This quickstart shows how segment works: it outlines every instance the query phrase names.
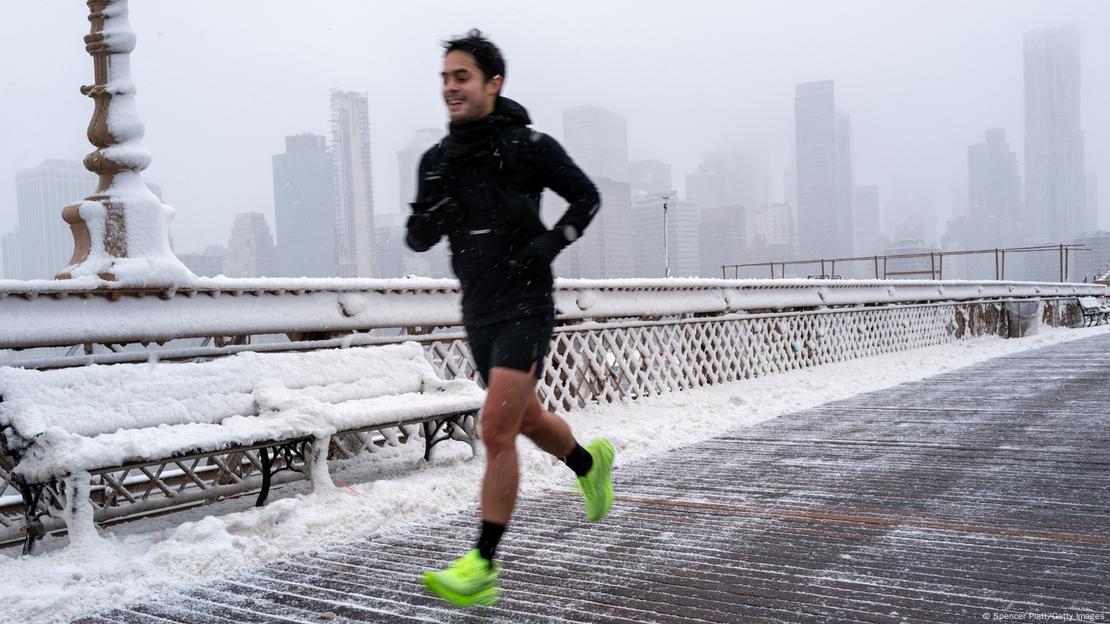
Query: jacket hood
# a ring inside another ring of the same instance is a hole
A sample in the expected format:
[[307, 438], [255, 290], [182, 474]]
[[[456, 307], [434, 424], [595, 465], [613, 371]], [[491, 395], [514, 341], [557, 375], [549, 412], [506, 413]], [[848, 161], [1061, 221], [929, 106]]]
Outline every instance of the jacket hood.
[[497, 117], [500, 122], [507, 125], [530, 125], [532, 121], [526, 109], [520, 104], [514, 100], [503, 96], [498, 96], [495, 104], [495, 108], [491, 116]]

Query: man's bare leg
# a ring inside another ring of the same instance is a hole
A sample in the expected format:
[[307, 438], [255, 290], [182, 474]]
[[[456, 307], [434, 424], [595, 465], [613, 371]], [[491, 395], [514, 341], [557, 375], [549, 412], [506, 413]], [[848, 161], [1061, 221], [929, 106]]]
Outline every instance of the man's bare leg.
[[536, 379], [533, 374], [502, 367], [495, 367], [491, 371], [487, 394], [480, 421], [481, 437], [487, 452], [486, 464], [481, 493], [481, 519], [501, 525], [507, 525], [516, 501], [519, 482], [519, 466], [516, 448], [516, 438], [521, 432], [524, 415], [532, 403], [537, 401], [535, 394]]
[[533, 391], [531, 400], [524, 413], [520, 431], [541, 449], [560, 459], [565, 458], [574, 449], [576, 442], [569, 426], [564, 419], [544, 409], [537, 394]]

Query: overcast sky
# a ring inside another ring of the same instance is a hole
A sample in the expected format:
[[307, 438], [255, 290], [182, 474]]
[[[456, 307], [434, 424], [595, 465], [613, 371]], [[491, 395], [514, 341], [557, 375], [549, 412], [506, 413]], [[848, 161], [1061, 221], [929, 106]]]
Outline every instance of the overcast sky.
[[[235, 212], [263, 211], [273, 224], [271, 155], [284, 151], [284, 136], [305, 131], [328, 134], [330, 87], [368, 92], [373, 146], [375, 196], [378, 213], [399, 211], [397, 153], [419, 128], [443, 127], [446, 116], [437, 90], [442, 38], [481, 27], [503, 48], [508, 64], [505, 93], [530, 109], [537, 128], [560, 138], [562, 108], [595, 103], [628, 116], [630, 157], [666, 160], [679, 188], [707, 150], [740, 149], [765, 158], [772, 177], [772, 198], [781, 200], [782, 168], [789, 163], [793, 144], [794, 84], [833, 78], [838, 106], [853, 118], [855, 183], [880, 185], [883, 202], [899, 187], [931, 190], [941, 216], [950, 214], [966, 171], [966, 148], [991, 127], [1002, 127], [1021, 160], [1023, 151], [1022, 33], [1031, 29], [1072, 25], [1080, 27], [1087, 168], [1101, 178], [1105, 208], [1110, 191], [1110, 2], [1099, 0], [958, 0], [564, 1], [558, 2], [295, 0], [131, 0], [131, 23], [139, 38], [132, 60], [139, 109], [147, 129], [144, 142], [155, 158], [144, 178], [162, 186], [166, 201], [178, 210], [172, 230], [178, 251], [194, 251], [209, 243], [226, 243]], [[92, 82], [92, 64], [81, 39], [89, 30], [86, 2], [75, 0], [4, 2], [6, 29], [0, 40], [0, 137], [0, 235], [16, 226], [14, 173], [49, 158], [79, 160], [92, 149], [84, 135], [94, 104], [77, 89]], [[1099, 214], [1102, 227], [1110, 226], [1106, 208]]]

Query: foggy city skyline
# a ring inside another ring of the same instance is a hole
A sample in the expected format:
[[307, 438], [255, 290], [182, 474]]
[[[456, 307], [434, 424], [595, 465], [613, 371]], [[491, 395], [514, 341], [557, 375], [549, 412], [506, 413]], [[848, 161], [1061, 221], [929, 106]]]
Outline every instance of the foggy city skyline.
[[[1086, 171], [1095, 180], [1110, 181], [1110, 134], [1108, 73], [1110, 5], [1093, 2], [849, 3], [734, 4], [697, 2], [677, 7], [623, 3], [561, 5], [556, 9], [493, 3], [466, 6], [431, 2], [387, 7], [351, 2], [326, 3], [306, 13], [297, 4], [233, 2], [196, 2], [189, 9], [133, 2], [129, 19], [139, 39], [131, 58], [139, 111], [147, 129], [143, 142], [155, 159], [144, 175], [178, 211], [170, 230], [179, 255], [227, 243], [237, 214], [262, 212], [272, 231], [276, 222], [272, 158], [285, 150], [286, 137], [306, 133], [331, 137], [330, 90], [367, 93], [375, 215], [406, 214], [399, 186], [398, 155], [421, 129], [446, 127], [446, 117], [439, 91], [440, 39], [481, 27], [504, 51], [508, 65], [504, 93], [529, 109], [536, 128], [564, 141], [565, 110], [596, 105], [626, 120], [629, 161], [665, 161], [681, 199], [690, 196], [684, 184], [712, 152], [741, 151], [756, 161], [771, 205], [790, 200], [783, 178], [794, 165], [796, 85], [832, 80], [836, 107], [851, 116], [851, 185], [878, 188], [879, 213], [889, 215], [903, 205], [929, 209], [926, 245], [940, 243], [949, 219], [968, 214], [968, 148], [999, 128], [1017, 156], [1019, 176], [1025, 177], [1023, 38], [1027, 31], [1075, 26], [1080, 39], [1081, 113]], [[81, 38], [89, 31], [83, 3], [48, 2], [10, 6], [16, 28], [0, 45], [9, 58], [36, 59], [0, 68], [4, 85], [2, 131], [12, 147], [0, 159], [0, 237], [17, 227], [15, 174], [50, 159], [78, 161], [93, 149], [84, 134], [94, 106], [77, 88], [92, 81], [92, 65]], [[1106, 228], [1110, 222], [1104, 200], [1097, 205], [1096, 226]], [[820, 256], [801, 249], [793, 257]]]

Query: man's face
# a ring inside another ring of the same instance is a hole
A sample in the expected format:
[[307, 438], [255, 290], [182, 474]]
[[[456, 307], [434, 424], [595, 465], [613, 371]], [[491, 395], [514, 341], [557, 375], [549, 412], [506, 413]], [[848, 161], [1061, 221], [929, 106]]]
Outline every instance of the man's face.
[[441, 74], [443, 95], [447, 107], [450, 120], [454, 122], [464, 122], [479, 119], [493, 112], [496, 99], [503, 81], [502, 76], [496, 76], [487, 81], [470, 53], [454, 50], [445, 55], [443, 70]]

